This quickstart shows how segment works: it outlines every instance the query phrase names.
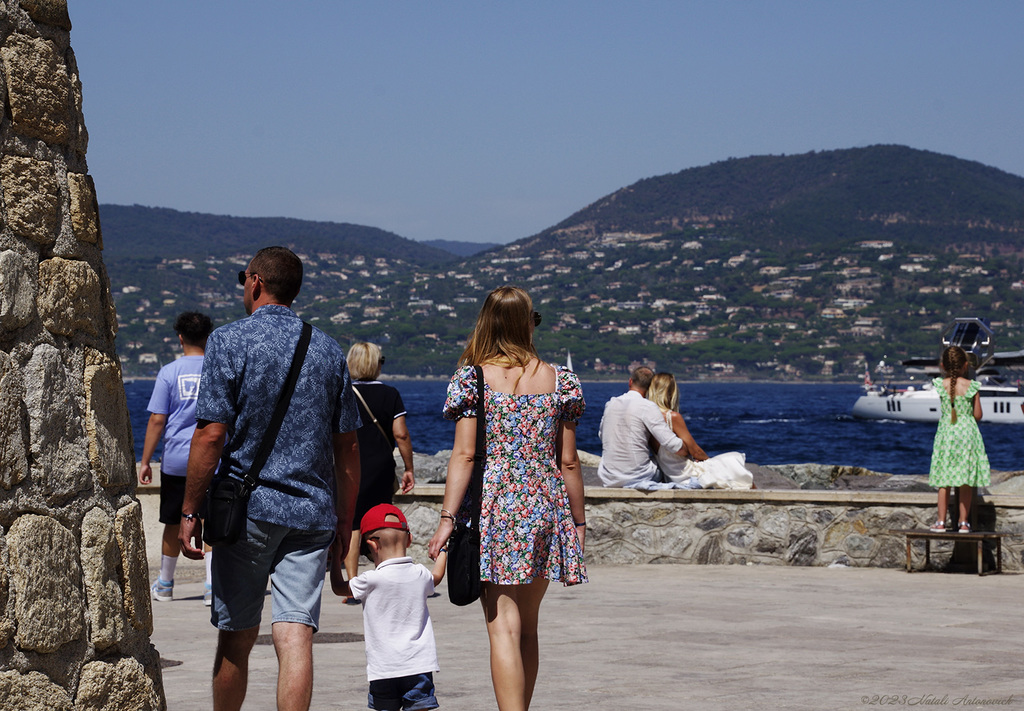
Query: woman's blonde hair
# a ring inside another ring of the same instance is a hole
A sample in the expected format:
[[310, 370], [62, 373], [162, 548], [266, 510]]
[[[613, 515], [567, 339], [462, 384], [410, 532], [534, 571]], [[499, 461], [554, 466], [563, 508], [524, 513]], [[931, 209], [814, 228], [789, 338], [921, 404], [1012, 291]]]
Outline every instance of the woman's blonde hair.
[[493, 364], [507, 367], [516, 366], [525, 368], [531, 359], [537, 359], [537, 368], [540, 363], [532, 338], [533, 311], [532, 300], [524, 289], [512, 286], [503, 286], [491, 291], [486, 298], [477, 319], [475, 327], [459, 360], [459, 366]]
[[379, 377], [381, 370], [381, 351], [378, 345], [366, 342], [357, 342], [350, 347], [347, 357], [349, 371], [353, 380], [360, 381], [370, 381], [375, 380]]
[[654, 375], [648, 388], [646, 397], [656, 404], [663, 412], [668, 411], [677, 411], [679, 398], [677, 385], [674, 376], [670, 373], [661, 372]]

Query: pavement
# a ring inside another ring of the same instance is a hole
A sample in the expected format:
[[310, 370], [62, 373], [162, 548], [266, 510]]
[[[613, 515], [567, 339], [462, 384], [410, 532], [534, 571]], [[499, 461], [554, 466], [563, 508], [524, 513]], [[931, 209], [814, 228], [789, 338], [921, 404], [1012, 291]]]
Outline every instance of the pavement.
[[[801, 568], [772, 566], [639, 565], [590, 567], [590, 583], [569, 588], [551, 585], [541, 609], [541, 669], [532, 708], [545, 711], [611, 708], [648, 710], [861, 709], [883, 706], [945, 706], [1006, 705], [1024, 708], [1024, 615], [1020, 615], [1024, 578], [1016, 575], [978, 575], [860, 568]], [[152, 639], [164, 662], [163, 679], [169, 710], [211, 709], [209, 685], [217, 634], [202, 603], [202, 564], [182, 560], [172, 602], [153, 602], [155, 632]], [[496, 709], [489, 677], [487, 640], [481, 608], [451, 606], [443, 582], [440, 596], [429, 601], [442, 669], [434, 676], [440, 708], [455, 711]], [[313, 709], [362, 709], [367, 707], [361, 607], [343, 605], [326, 589], [320, 631], [315, 637]], [[251, 656], [249, 688], [244, 710], [275, 710], [277, 661], [271, 644], [257, 644]], [[155, 572], [160, 528], [149, 517], [147, 528], [151, 569]], [[260, 639], [269, 637], [269, 597]], [[147, 515], [155, 497], [142, 497]]]

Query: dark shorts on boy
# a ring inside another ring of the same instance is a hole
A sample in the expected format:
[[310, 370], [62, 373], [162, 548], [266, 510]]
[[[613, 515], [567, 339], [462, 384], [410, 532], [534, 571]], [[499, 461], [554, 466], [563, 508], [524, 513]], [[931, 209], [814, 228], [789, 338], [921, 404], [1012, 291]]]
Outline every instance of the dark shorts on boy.
[[435, 697], [435, 691], [431, 672], [395, 678], [369, 681], [368, 707], [380, 711], [424, 711], [440, 707]]

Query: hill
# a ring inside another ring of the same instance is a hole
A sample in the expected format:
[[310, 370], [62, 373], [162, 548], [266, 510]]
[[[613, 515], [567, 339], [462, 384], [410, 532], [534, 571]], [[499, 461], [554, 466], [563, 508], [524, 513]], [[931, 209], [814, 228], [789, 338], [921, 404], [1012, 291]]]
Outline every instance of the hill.
[[401, 237], [377, 228], [344, 223], [319, 222], [285, 218], [250, 218], [185, 212], [164, 208], [104, 204], [100, 206], [106, 260], [164, 258], [170, 256], [204, 257], [208, 255], [221, 257], [233, 254], [251, 254], [259, 247], [278, 244], [295, 245], [298, 251], [358, 254], [371, 258], [401, 255], [404, 261], [417, 265], [438, 265], [455, 259], [452, 252]]
[[[367, 239], [324, 237], [314, 228], [267, 233], [245, 246], [244, 219], [170, 212], [176, 232], [162, 226], [163, 212], [134, 209], [135, 229], [116, 208], [101, 207], [107, 260], [121, 327], [117, 344], [128, 374], [148, 374], [174, 356], [173, 315], [187, 307], [208, 310], [219, 324], [243, 315], [234, 273], [245, 266], [256, 245], [284, 242], [303, 256], [307, 276], [295, 310], [347, 346], [356, 339], [381, 342], [387, 355], [387, 374], [444, 376], [452, 371], [485, 294], [496, 286], [510, 282], [527, 287], [544, 319], [535, 339], [542, 357], [561, 363], [570, 351], [577, 371], [586, 377], [622, 377], [631, 366], [645, 361], [684, 378], [729, 377], [855, 379], [879, 359], [937, 354], [939, 332], [956, 315], [988, 316], [996, 327], [999, 350], [1020, 347], [1024, 339], [1024, 179], [972, 162], [895, 145], [792, 156], [765, 156], [731, 160], [639, 182], [603, 198], [543, 232], [466, 258], [440, 261], [436, 250], [372, 228], [321, 227], [332, 235], [345, 228]], [[280, 230], [324, 223], [280, 222]], [[144, 234], [139, 251], [125, 247]]]
[[1018, 242], [1024, 233], [1024, 179], [972, 161], [901, 146], [888, 145], [787, 156], [759, 156], [725, 161], [641, 181], [608, 195], [540, 234], [550, 245], [561, 237], [579, 235], [599, 236], [611, 232], [630, 232], [655, 235], [696, 226], [714, 226], [717, 230], [737, 235], [748, 242], [801, 249], [874, 239], [898, 239], [902, 244], [949, 245], [964, 240], [989, 243]]

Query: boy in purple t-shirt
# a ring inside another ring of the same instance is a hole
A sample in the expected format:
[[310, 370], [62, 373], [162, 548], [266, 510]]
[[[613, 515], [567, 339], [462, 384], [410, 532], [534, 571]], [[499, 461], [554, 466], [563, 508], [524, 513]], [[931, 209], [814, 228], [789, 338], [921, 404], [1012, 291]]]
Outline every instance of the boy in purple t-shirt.
[[[161, 461], [160, 522], [165, 525], [162, 537], [160, 575], [151, 587], [153, 600], [172, 601], [174, 577], [180, 547], [178, 537], [191, 439], [196, 427], [195, 411], [207, 339], [214, 327], [209, 316], [196, 312], [186, 312], [179, 315], [173, 325], [185, 355], [160, 369], [147, 410], [150, 414], [139, 471], [139, 483], [148, 484], [153, 480], [151, 460], [162, 437], [164, 443]], [[210, 565], [211, 555], [206, 556], [207, 571], [205, 604], [210, 605], [211, 595]]]

